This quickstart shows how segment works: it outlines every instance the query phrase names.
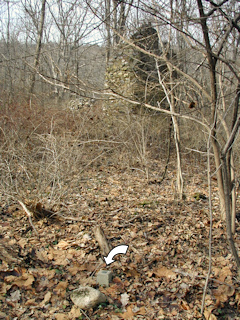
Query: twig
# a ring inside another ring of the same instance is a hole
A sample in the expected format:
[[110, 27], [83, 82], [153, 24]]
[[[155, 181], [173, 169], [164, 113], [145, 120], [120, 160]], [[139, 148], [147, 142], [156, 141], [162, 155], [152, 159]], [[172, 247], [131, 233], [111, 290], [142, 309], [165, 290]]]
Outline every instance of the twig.
[[83, 313], [86, 318], [90, 320], [91, 320], [83, 310], [83, 309], [80, 308], [81, 313]]
[[21, 205], [23, 209], [26, 213], [28, 217], [30, 224], [36, 234], [39, 236], [38, 232], [37, 231], [32, 222], [32, 217], [31, 217], [32, 215], [31, 211], [27, 208], [25, 204], [19, 200], [18, 201], [20, 205]]
[[129, 220], [120, 227], [126, 228], [125, 227], [127, 226], [135, 220], [139, 218], [142, 220], [143, 220], [141, 216], [140, 215], [136, 215], [136, 216]]
[[205, 283], [202, 300], [201, 310], [201, 314], [203, 315], [205, 302], [206, 294], [210, 276], [211, 275], [212, 259], [212, 237], [213, 219], [212, 208], [211, 191], [212, 193], [211, 184], [211, 167], [210, 162], [211, 164], [210, 157], [210, 147], [211, 133], [209, 133], [207, 145], [207, 160], [208, 178], [209, 198], [209, 204], [210, 222], [209, 241], [209, 259], [208, 272]]
[[104, 264], [102, 257], [100, 261], [94, 269], [94, 270], [88, 273], [88, 276], [91, 276], [93, 279], [93, 275], [94, 276], [96, 272], [102, 264], [103, 266]]
[[98, 243], [101, 250], [101, 252], [103, 256], [107, 256], [112, 248], [112, 247], [105, 235], [104, 232], [100, 226], [97, 226], [93, 231], [96, 239]]
[[[202, 154], [208, 156], [208, 152], [207, 151], [205, 152], [206, 151], [201, 151], [196, 149], [185, 147], [186, 150], [190, 150], [190, 151]], [[213, 153], [209, 153], [210, 156], [214, 156], [214, 154]]]
[[[207, 276], [196, 275], [183, 271], [177, 268], [176, 268], [172, 270], [173, 272], [183, 275], [185, 277], [187, 276], [194, 279], [205, 279], [206, 277]], [[209, 277], [209, 281], [215, 282], [221, 285], [225, 285], [231, 288], [235, 288], [234, 285], [230, 284], [226, 282], [222, 281]], [[235, 277], [235, 281], [238, 282], [240, 282], [236, 279]]]

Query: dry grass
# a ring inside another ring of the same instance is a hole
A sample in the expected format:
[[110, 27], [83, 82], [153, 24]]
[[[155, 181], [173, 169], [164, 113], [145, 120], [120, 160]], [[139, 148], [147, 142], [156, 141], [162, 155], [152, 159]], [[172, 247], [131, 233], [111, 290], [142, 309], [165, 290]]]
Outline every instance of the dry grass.
[[65, 108], [54, 106], [43, 107], [35, 102], [30, 106], [26, 103], [14, 102], [10, 105], [1, 106], [0, 114], [0, 138], [1, 142], [0, 153], [0, 170], [1, 200], [5, 201], [14, 198], [46, 199], [50, 204], [59, 203], [69, 196], [69, 183], [77, 188], [81, 185], [81, 181], [86, 175], [87, 170], [104, 166], [116, 166], [124, 168], [134, 168], [142, 171], [147, 177], [152, 158], [158, 158], [165, 151], [167, 138], [165, 130], [167, 123], [165, 118], [161, 119], [162, 126], [156, 126], [157, 118], [149, 115], [144, 116], [134, 115], [127, 113], [112, 113], [108, 110], [104, 112], [100, 104], [91, 107], [73, 111]]
[[[136, 170], [149, 180], [161, 180], [162, 171], [158, 177], [153, 175], [155, 160], [160, 161], [163, 168], [166, 162], [169, 133], [169, 118], [164, 115], [147, 113], [143, 114], [134, 114], [126, 108], [124, 112], [120, 112], [104, 103], [104, 109], [100, 102], [91, 107], [74, 110], [52, 105], [45, 107], [35, 102], [30, 106], [22, 100], [19, 104], [16, 100], [10, 104], [2, 104], [0, 111], [0, 185], [1, 191], [0, 198], [1, 202], [8, 202], [14, 199], [33, 199], [48, 203], [50, 207], [57, 203], [65, 202], [71, 197], [71, 193], [80, 189], [82, 180], [91, 178], [91, 171], [100, 170], [109, 166], [114, 166], [119, 169]], [[182, 151], [186, 153], [187, 162], [194, 160], [196, 165], [200, 160], [204, 162], [206, 158], [199, 154], [195, 154], [184, 148], [186, 146], [200, 148], [206, 143], [192, 134], [194, 127], [189, 130], [183, 129], [183, 147]], [[173, 145], [171, 160], [174, 164], [175, 153]], [[239, 155], [235, 156], [239, 160]]]

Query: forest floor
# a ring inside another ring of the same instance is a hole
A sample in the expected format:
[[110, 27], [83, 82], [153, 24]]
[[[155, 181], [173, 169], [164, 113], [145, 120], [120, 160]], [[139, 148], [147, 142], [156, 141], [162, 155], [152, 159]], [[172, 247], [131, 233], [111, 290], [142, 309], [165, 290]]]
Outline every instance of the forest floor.
[[[0, 243], [5, 253], [0, 266], [0, 319], [114, 319], [201, 319], [200, 312], [209, 264], [209, 235], [210, 227], [208, 193], [205, 169], [200, 170], [198, 165], [192, 166], [185, 178], [185, 189], [186, 199], [180, 202], [174, 200], [172, 185], [175, 175], [174, 170], [169, 170], [165, 180], [160, 184], [156, 181], [148, 182], [139, 170], [120, 169], [115, 166], [90, 168], [83, 175], [78, 193], [68, 185], [69, 201], [59, 204], [58, 208], [47, 208], [47, 202], [34, 205], [57, 212], [53, 217], [35, 217], [32, 222], [38, 234], [34, 233], [25, 212], [17, 201], [9, 205], [1, 202], [1, 226]], [[205, 319], [240, 319], [240, 283], [236, 273], [236, 266], [227, 242], [225, 222], [220, 219], [216, 183], [213, 182], [212, 191], [213, 219], [212, 260], [212, 270], [206, 292], [204, 313]], [[88, 285], [97, 288], [107, 296], [109, 302], [89, 310], [81, 310], [74, 306], [70, 298], [70, 292], [80, 285]], [[126, 254], [116, 255], [116, 261], [108, 266], [103, 262], [99, 247], [94, 235], [94, 228], [100, 225], [113, 248], [121, 244], [130, 245]], [[113, 279], [108, 288], [99, 287], [96, 282], [96, 274], [100, 269], [111, 270], [113, 274]], [[240, 249], [240, 226], [237, 222], [236, 244]], [[155, 176], [162, 172], [160, 161], [155, 161]], [[203, 199], [197, 195], [205, 195], [207, 199]], [[124, 296], [126, 306], [122, 304]]]

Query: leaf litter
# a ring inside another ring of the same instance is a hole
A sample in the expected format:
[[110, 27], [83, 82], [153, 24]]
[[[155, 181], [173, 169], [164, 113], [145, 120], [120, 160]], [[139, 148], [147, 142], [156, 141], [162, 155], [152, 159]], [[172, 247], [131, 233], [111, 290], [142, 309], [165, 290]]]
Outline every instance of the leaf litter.
[[[49, 208], [47, 199], [37, 199], [29, 205], [35, 213], [33, 220], [38, 236], [33, 231], [29, 223], [27, 215], [18, 203], [13, 203], [2, 212], [0, 246], [1, 250], [0, 279], [0, 318], [5, 319], [100, 319], [202, 319], [200, 312], [205, 281], [208, 270], [209, 230], [208, 201], [202, 196], [196, 197], [197, 193], [207, 196], [206, 187], [199, 172], [199, 181], [189, 181], [186, 188], [187, 200], [177, 203], [172, 194], [171, 183], [173, 171], [169, 172], [168, 177], [161, 185], [154, 183], [149, 184], [139, 172], [126, 170], [119, 170], [115, 167], [103, 168], [97, 171], [89, 169], [86, 175], [91, 179], [84, 179], [78, 190], [70, 185], [68, 189], [68, 200]], [[217, 197], [213, 195], [214, 219], [213, 223], [212, 270], [206, 297], [204, 313], [205, 319], [240, 319], [240, 290], [234, 261], [230, 253], [226, 237], [225, 222], [219, 219]], [[108, 297], [109, 303], [84, 312], [76, 308], [70, 300], [69, 292], [81, 285], [89, 285], [96, 288], [96, 273], [101, 269], [110, 269], [114, 275], [113, 280], [108, 288], [98, 288]], [[107, 267], [103, 262], [98, 245], [94, 237], [93, 228], [100, 224], [113, 248], [121, 244], [130, 245], [126, 255], [117, 255], [114, 263]], [[240, 227], [238, 223], [235, 243], [240, 246]], [[25, 205], [29, 204], [26, 198]]]

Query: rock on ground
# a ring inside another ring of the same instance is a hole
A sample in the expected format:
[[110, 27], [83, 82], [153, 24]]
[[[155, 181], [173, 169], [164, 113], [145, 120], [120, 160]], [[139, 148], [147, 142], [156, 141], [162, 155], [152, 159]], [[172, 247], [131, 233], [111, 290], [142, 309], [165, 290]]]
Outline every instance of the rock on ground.
[[90, 287], [88, 286], [80, 286], [80, 287], [76, 289], [71, 293], [70, 297], [74, 304], [82, 309], [87, 309], [92, 308], [98, 305], [98, 304], [106, 302], [107, 300], [106, 296], [98, 290]]

